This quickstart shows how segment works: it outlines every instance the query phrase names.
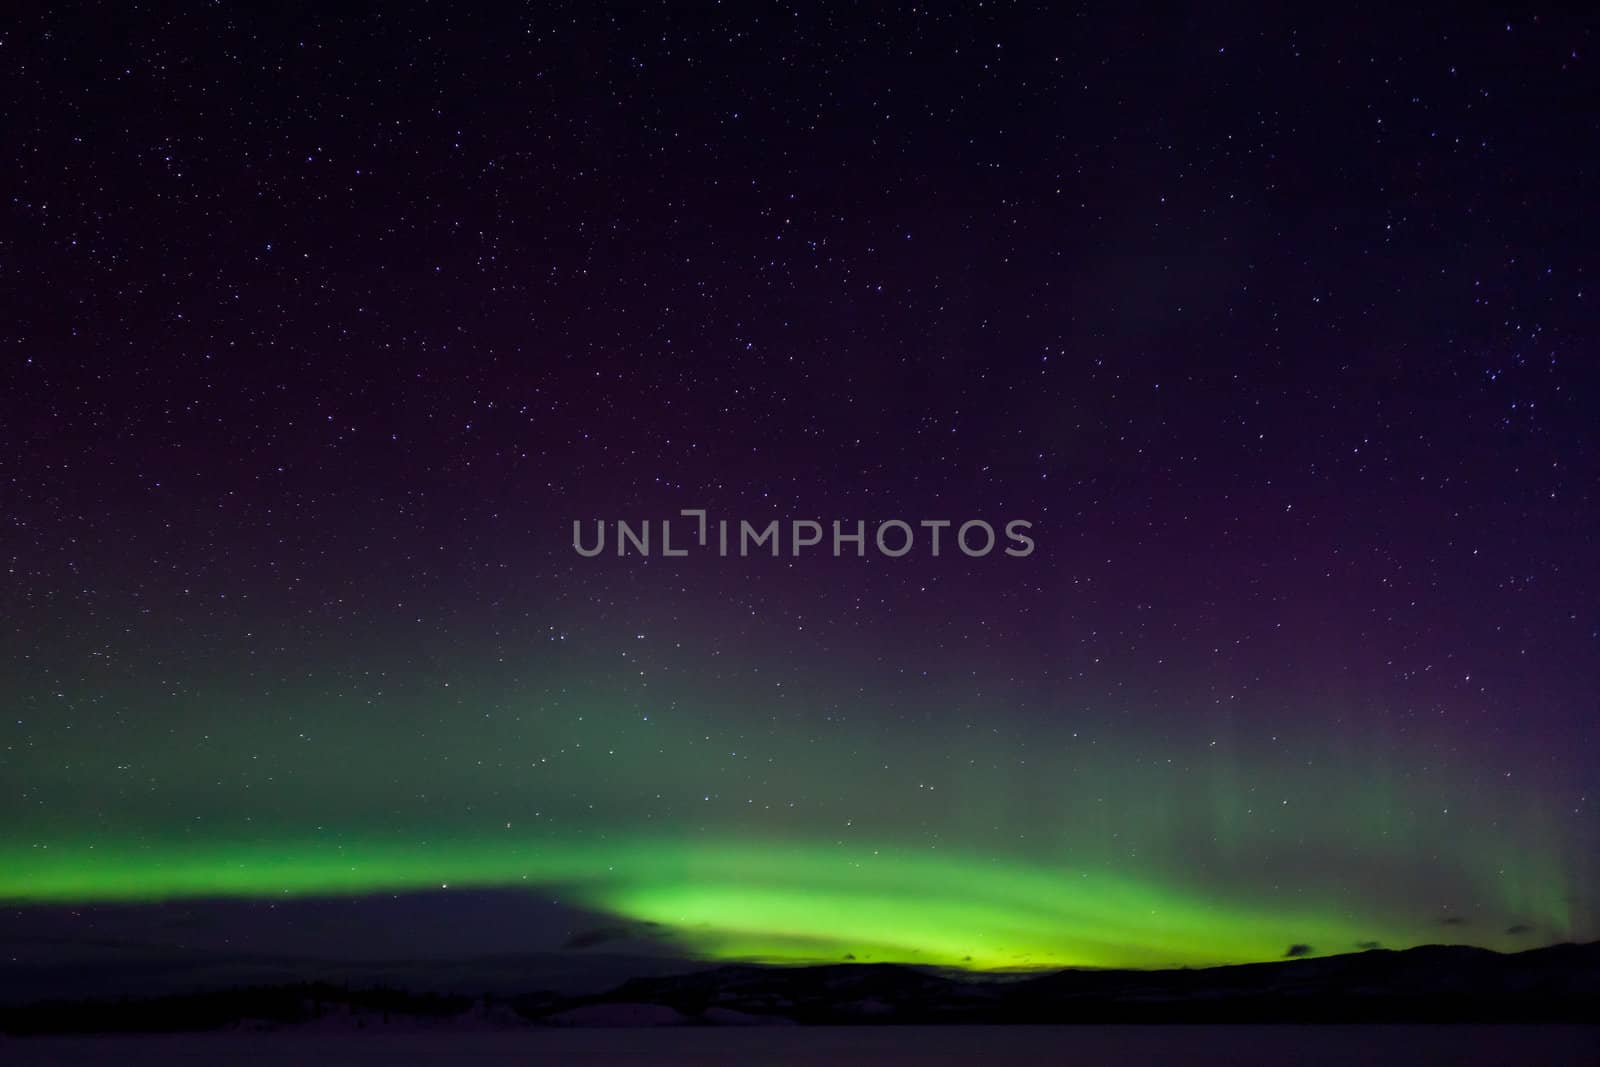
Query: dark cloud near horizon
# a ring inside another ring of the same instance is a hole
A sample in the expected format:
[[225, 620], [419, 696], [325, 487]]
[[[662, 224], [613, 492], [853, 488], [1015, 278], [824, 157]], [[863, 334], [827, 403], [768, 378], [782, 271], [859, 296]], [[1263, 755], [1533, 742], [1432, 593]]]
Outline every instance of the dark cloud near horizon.
[[1315, 951], [1312, 945], [1301, 943], [1297, 943], [1289, 946], [1284, 955], [1285, 958], [1297, 958], [1307, 956], [1311, 954]]
[[659, 936], [660, 924], [653, 922], [631, 924], [610, 924], [588, 928], [572, 935], [560, 946], [564, 950], [580, 950], [611, 943], [654, 938]]

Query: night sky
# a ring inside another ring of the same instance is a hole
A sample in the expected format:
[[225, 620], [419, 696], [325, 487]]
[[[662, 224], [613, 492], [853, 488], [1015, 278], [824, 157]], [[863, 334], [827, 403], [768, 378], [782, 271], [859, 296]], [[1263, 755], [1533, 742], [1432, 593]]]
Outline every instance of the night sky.
[[[708, 959], [911, 961], [978, 967], [1201, 964], [1457, 941], [1504, 950], [1600, 937], [1600, 490], [1595, 22], [1461, 10], [1425, 17], [1375, 9], [1167, 17], [1133, 7], [981, 4], [954, 13], [840, 5], [498, 6], [286, 4], [263, 10], [46, 6], [0, 34], [10, 78], [0, 272], [0, 882], [8, 927], [161, 942], [177, 909], [257, 947], [335, 915], [353, 956], [381, 941], [474, 952], [491, 911], [497, 944], [582, 951], [644, 944]], [[930, 553], [922, 519], [1031, 521], [1032, 555]], [[572, 525], [668, 520], [687, 557], [576, 553]], [[786, 528], [781, 554], [724, 555], [693, 544], [681, 509]], [[789, 548], [789, 522], [868, 524], [865, 556]], [[891, 518], [918, 527], [915, 550], [890, 559], [870, 533]]]

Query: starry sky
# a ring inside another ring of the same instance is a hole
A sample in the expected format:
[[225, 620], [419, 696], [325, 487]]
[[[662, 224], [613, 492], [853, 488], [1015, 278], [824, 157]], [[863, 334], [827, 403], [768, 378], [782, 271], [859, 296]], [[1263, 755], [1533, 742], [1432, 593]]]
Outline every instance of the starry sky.
[[[350, 955], [398, 944], [465, 952], [484, 942], [572, 952], [639, 946], [711, 960], [892, 960], [984, 968], [1203, 964], [1457, 941], [1504, 950], [1600, 937], [1600, 567], [1593, 19], [1351, 10], [1170, 16], [1134, 6], [504, 5], [283, 3], [268, 10], [45, 6], [0, 34], [13, 84], [0, 278], [0, 895], [8, 928], [162, 941], [177, 907], [254, 946], [337, 924]], [[572, 522], [661, 522], [688, 507], [731, 521], [1030, 520], [1032, 555], [907, 554], [578, 555]]]

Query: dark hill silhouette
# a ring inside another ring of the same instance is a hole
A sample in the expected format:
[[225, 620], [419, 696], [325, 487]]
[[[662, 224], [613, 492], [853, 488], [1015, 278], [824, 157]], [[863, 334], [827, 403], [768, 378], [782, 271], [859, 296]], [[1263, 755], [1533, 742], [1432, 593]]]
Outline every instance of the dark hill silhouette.
[[512, 996], [453, 996], [383, 988], [358, 990], [327, 983], [258, 986], [142, 999], [58, 1000], [0, 1008], [0, 1030], [13, 1034], [173, 1031], [313, 1025], [367, 1029], [422, 1025], [432, 1028], [537, 1025], [788, 1024], [914, 1023], [1405, 1022], [1587, 1022], [1600, 1016], [1600, 948], [1600, 943], [1559, 945], [1506, 955], [1476, 948], [1440, 946], [1210, 968], [1155, 971], [1071, 970], [1027, 976], [954, 973], [890, 964], [843, 964], [797, 967], [733, 965], [673, 976], [634, 978], [604, 993], [579, 996], [540, 991]]

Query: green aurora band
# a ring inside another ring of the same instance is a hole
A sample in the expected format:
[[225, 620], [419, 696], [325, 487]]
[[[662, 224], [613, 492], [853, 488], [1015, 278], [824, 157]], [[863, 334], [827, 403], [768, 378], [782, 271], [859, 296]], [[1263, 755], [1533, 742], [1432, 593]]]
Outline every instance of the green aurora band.
[[1420, 943], [1416, 930], [1368, 915], [1339, 912], [1337, 902], [1305, 899], [1270, 910], [1224, 904], [1172, 886], [1139, 883], [1102, 871], [1069, 871], [969, 855], [772, 842], [615, 841], [604, 845], [490, 840], [426, 848], [379, 844], [178, 845], [128, 850], [84, 845], [13, 851], [3, 857], [0, 895], [19, 902], [144, 901], [178, 898], [343, 895], [449, 888], [559, 887], [586, 907], [667, 929], [684, 950], [707, 958], [794, 962], [831, 961], [847, 958], [992, 969], [1064, 966], [1159, 966], [1259, 960], [1280, 957], [1291, 942], [1342, 951], [1373, 940], [1395, 948]]
[[520, 887], [648, 930], [676, 951], [711, 960], [907, 962], [981, 969], [1197, 965], [1278, 959], [1293, 945], [1321, 954], [1457, 940], [1504, 950], [1593, 935], [1593, 917], [1577, 906], [1593, 873], [1584, 820], [1565, 823], [1546, 792], [1526, 791], [1464, 759], [1413, 774], [1393, 740], [1248, 730], [1234, 719], [1140, 734], [1063, 712], [1057, 725], [1007, 733], [1005, 715], [949, 711], [891, 730], [869, 719], [746, 710], [764, 697], [730, 692], [724, 707], [572, 686], [465, 694], [441, 712], [434, 694], [376, 704], [356, 692], [300, 721], [281, 709], [317, 703], [276, 695], [217, 716], [199, 691], [191, 726], [162, 738], [129, 723], [122, 738], [52, 738], [64, 760], [33, 775], [0, 809], [0, 898], [20, 905], [212, 898], [261, 899]]

